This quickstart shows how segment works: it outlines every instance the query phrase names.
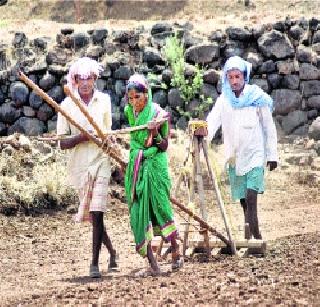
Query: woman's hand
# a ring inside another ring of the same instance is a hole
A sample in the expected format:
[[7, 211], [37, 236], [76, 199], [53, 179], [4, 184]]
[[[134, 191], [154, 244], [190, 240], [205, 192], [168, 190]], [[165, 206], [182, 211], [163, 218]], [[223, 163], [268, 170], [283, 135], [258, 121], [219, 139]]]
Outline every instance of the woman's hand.
[[148, 122], [147, 128], [152, 135], [152, 137], [156, 137], [154, 136], [158, 135], [159, 123], [158, 124], [155, 120], [151, 120], [153, 121]]

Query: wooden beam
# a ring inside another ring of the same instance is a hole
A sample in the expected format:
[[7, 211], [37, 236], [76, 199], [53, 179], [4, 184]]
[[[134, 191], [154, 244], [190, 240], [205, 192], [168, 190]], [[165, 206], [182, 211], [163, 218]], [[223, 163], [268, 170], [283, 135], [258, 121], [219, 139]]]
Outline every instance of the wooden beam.
[[[253, 240], [243, 240], [235, 241], [237, 248], [265, 248], [266, 246], [266, 241], [261, 240], [257, 240], [251, 239]], [[227, 245], [222, 241], [209, 241], [209, 247], [212, 248], [220, 248], [227, 247]], [[189, 243], [189, 247], [194, 247], [205, 248], [205, 244], [203, 241], [199, 240], [190, 240]]]

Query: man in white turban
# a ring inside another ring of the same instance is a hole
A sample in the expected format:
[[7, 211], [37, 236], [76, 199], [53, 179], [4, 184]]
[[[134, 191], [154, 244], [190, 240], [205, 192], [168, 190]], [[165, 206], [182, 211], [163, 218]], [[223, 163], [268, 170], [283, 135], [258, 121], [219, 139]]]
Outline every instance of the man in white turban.
[[248, 239], [252, 236], [256, 239], [262, 239], [259, 227], [257, 208], [257, 195], [264, 192], [264, 168], [265, 162], [271, 171], [277, 167], [278, 160], [277, 149], [277, 135], [275, 126], [272, 116], [272, 108], [273, 102], [270, 96], [257, 86], [248, 84], [250, 75], [251, 67], [250, 63], [237, 56], [233, 56], [227, 60], [225, 64], [222, 79], [222, 92], [217, 100], [215, 105], [207, 117], [208, 129], [208, 141], [211, 141], [219, 127], [222, 127], [225, 156], [228, 169], [231, 188], [231, 194], [234, 201], [239, 199], [243, 208], [245, 223], [249, 224], [249, 232], [245, 233], [245, 238]]
[[[103, 215], [106, 210], [107, 194], [110, 175], [110, 163], [109, 159], [97, 145], [89, 140], [87, 136], [83, 134], [66, 120], [62, 115], [58, 114], [57, 129], [57, 135], [67, 136], [60, 141], [60, 145], [61, 149], [70, 149], [70, 156], [68, 166], [68, 177], [70, 184], [78, 190], [80, 204], [75, 220], [79, 222], [90, 221], [93, 227], [92, 246], [92, 260], [89, 273], [93, 278], [102, 276], [99, 270], [99, 255], [102, 243], [106, 246], [110, 254], [109, 269], [117, 267], [116, 260], [116, 252], [113, 247], [104, 225]], [[95, 82], [103, 68], [96, 61], [86, 57], [79, 59], [71, 66], [67, 77], [68, 85], [74, 94], [84, 106], [103, 132], [111, 129], [112, 124], [111, 101], [109, 95], [98, 91], [95, 87]], [[60, 106], [84, 128], [88, 131], [93, 131], [92, 127], [85, 116], [71, 99], [67, 96]]]

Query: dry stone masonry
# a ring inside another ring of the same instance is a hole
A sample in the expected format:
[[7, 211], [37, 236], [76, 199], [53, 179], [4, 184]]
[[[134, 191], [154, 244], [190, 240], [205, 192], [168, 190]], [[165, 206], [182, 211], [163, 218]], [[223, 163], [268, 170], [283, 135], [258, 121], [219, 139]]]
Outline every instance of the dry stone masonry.
[[[68, 68], [74, 58], [86, 55], [99, 61], [104, 66], [104, 72], [96, 84], [99, 89], [110, 94], [112, 100], [113, 128], [121, 128], [125, 123], [123, 115], [125, 86], [128, 79], [135, 72], [150, 74], [152, 78], [154, 100], [172, 113], [172, 121], [177, 128], [185, 129], [188, 121], [187, 112], [196, 108], [202, 103], [200, 97], [211, 98], [215, 101], [221, 91], [221, 68], [228, 57], [239, 54], [253, 64], [253, 69], [251, 82], [258, 85], [272, 96], [275, 104], [274, 115], [278, 124], [286, 134], [308, 135], [316, 140], [320, 140], [320, 20], [315, 18], [308, 20], [292, 20], [288, 18], [274, 24], [258, 26], [254, 28], [240, 28], [230, 27], [225, 30], [213, 30], [204, 35], [198, 34], [191, 23], [181, 24], [156, 23], [150, 28], [141, 27], [131, 30], [92, 29], [86, 33], [76, 33], [74, 28], [64, 28], [56, 36], [55, 40], [47, 37], [41, 37], [31, 40], [22, 32], [16, 32], [10, 45], [0, 45], [0, 135], [6, 135], [18, 132], [30, 135], [35, 135], [54, 130], [57, 117], [54, 110], [17, 78], [16, 72], [19, 67], [58, 103], [64, 99], [63, 86]], [[194, 76], [196, 63], [204, 68], [203, 86], [199, 94], [189, 104], [185, 104], [178, 89], [171, 86], [172, 72], [164, 57], [162, 48], [165, 44], [166, 38], [175, 34], [183, 39], [186, 50], [185, 55], [186, 65], [185, 76]]]

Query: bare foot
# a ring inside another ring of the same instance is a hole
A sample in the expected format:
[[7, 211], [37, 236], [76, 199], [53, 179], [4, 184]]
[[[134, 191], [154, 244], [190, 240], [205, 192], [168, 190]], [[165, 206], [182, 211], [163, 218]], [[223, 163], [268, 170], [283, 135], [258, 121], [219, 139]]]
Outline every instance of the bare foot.
[[182, 267], [183, 265], [183, 259], [180, 255], [179, 248], [177, 248], [176, 251], [172, 252], [172, 270], [176, 270]]
[[111, 254], [110, 252], [110, 258], [108, 268], [109, 271], [117, 270], [118, 269], [118, 265], [116, 261], [117, 259], [117, 255], [115, 250], [113, 250]]
[[152, 263], [150, 263], [150, 271], [156, 274], [159, 274], [160, 273], [160, 269], [156, 261]]
[[136, 272], [134, 275], [136, 277], [146, 277], [151, 276], [153, 277], [161, 275], [161, 272], [159, 268], [157, 270], [153, 270], [150, 266], [148, 269], [141, 271]]

